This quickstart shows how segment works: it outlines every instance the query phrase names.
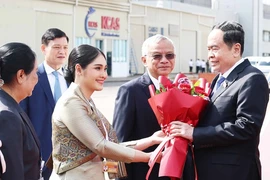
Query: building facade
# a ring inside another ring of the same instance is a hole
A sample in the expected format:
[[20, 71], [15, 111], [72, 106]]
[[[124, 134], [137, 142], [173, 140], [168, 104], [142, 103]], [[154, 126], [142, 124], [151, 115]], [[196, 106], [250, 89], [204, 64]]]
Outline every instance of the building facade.
[[[134, 53], [135, 55], [135, 59], [139, 59], [142, 56], [140, 47], [145, 39], [157, 33], [162, 34], [170, 38], [174, 42], [176, 55], [176, 63], [173, 71], [174, 73], [183, 72], [188, 72], [189, 67], [188, 63], [190, 59], [202, 59], [207, 60], [207, 37], [214, 23], [215, 17], [214, 11], [210, 8], [205, 8], [188, 4], [169, 1], [165, 1], [162, 5], [157, 2], [151, 1], [147, 2], [132, 2], [130, 17], [130, 33], [131, 51], [133, 51], [130, 56], [131, 60]], [[145, 71], [144, 67], [141, 62], [138, 62], [138, 73], [140, 74]]]
[[263, 20], [262, 25], [263, 23], [262, 44], [262, 52], [261, 50], [262, 56], [270, 56], [270, 4], [264, 4], [263, 7]]
[[[244, 28], [246, 33], [245, 46], [245, 50], [243, 56], [270, 56], [270, 0], [236, 0], [238, 1], [230, 0], [151, 0], [153, 1], [145, 0], [133, 0], [133, 1], [149, 5], [166, 8], [172, 9], [176, 7], [178, 8], [185, 5], [183, 4], [189, 4], [194, 6], [200, 7], [200, 9], [207, 8], [211, 8], [215, 15], [215, 23], [224, 21], [225, 20], [233, 20], [238, 22], [242, 24]], [[204, 12], [210, 15], [209, 10]], [[196, 8], [190, 8], [195, 12], [194, 9]]]
[[188, 72], [188, 60], [197, 58], [202, 59], [207, 59], [207, 53], [205, 44], [207, 36], [214, 22], [214, 14], [211, 9], [188, 4], [178, 7], [179, 2], [169, 4], [177, 8], [157, 7], [124, 0], [111, 1], [107, 0], [14, 0], [10, 1], [4, 0], [0, 4], [0, 15], [1, 19], [0, 34], [1, 32], [0, 44], [15, 41], [23, 42], [29, 45], [36, 53], [39, 62], [43, 62], [43, 56], [40, 51], [41, 37], [46, 29], [54, 27], [59, 28], [65, 32], [70, 37], [70, 50], [75, 47], [81, 44], [89, 44], [98, 47], [104, 52], [107, 57], [108, 69], [108, 74], [113, 77], [125, 77], [131, 74], [143, 74], [145, 70], [141, 62], [141, 45], [146, 38], [158, 33], [163, 34], [169, 37], [174, 41], [176, 48], [176, 63], [175, 72]]
[[220, 22], [226, 20], [234, 20], [240, 23], [243, 27], [245, 31], [245, 50], [242, 56], [262, 56], [263, 48], [263, 32], [264, 26], [263, 21], [263, 5], [262, 0], [255, 0], [257, 1], [249, 0], [239, 0], [235, 1], [229, 0], [213, 0], [213, 9], [217, 10], [216, 22]]
[[70, 37], [70, 50], [75, 47], [81, 44], [89, 44], [98, 47], [104, 52], [107, 57], [108, 71], [108, 75], [115, 77], [124, 77], [129, 75], [128, 46], [128, 16], [130, 9], [130, 5], [127, 0], [119, 0], [115, 2], [98, 0], [85, 1], [77, 0], [53, 0], [49, 1], [29, 0], [16, 0], [8, 1], [9, 0], [0, 2], [0, 15], [1, 19], [0, 34], [1, 32], [0, 45], [12, 41], [23, 42], [29, 45], [36, 52], [39, 63], [43, 61], [43, 56], [40, 51], [41, 37], [48, 28], [56, 27], [64, 31]]
[[[245, 52], [243, 56], [270, 56], [270, 5], [263, 4], [262, 0], [255, 1], [247, 0], [230, 1], [226, 0], [170, 0], [166, 1], [162, 0], [151, 1], [139, 0], [118, 0], [116, 1], [104, 0], [2, 0], [0, 4], [0, 15], [1, 19], [0, 28], [1, 37], [0, 44], [15, 41], [23, 42], [29, 45], [37, 54], [38, 62], [43, 62], [43, 56], [40, 51], [41, 37], [45, 30], [52, 27], [56, 27], [62, 29], [70, 38], [70, 50], [75, 47], [81, 44], [89, 44], [98, 47], [104, 52], [107, 57], [108, 69], [108, 74], [113, 77], [125, 77], [134, 74], [141, 74], [145, 72], [144, 67], [141, 62], [141, 45], [145, 39], [155, 34], [159, 33], [167, 36], [173, 40], [176, 48], [176, 64], [174, 72], [188, 72], [188, 63], [189, 59], [207, 59], [207, 51], [206, 44], [208, 34], [215, 23], [225, 20], [234, 20], [240, 22], [243, 26], [246, 32]], [[244, 3], [245, 8], [242, 8]]]

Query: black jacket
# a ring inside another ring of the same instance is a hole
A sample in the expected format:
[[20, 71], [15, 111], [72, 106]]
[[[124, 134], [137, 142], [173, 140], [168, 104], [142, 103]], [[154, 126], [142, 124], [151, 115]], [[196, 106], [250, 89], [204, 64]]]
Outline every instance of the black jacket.
[[3, 90], [0, 90], [0, 138], [2, 142], [3, 146], [1, 148], [3, 154], [5, 158], [7, 168], [5, 173], [1, 175], [2, 180], [36, 180], [40, 178], [40, 169], [41, 157], [39, 141], [32, 125], [29, 119], [23, 110], [13, 98]]

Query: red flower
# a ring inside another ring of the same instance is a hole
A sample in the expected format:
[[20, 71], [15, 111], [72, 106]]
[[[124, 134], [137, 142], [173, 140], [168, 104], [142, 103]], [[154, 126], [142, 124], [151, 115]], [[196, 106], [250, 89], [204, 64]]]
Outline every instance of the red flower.
[[203, 96], [208, 96], [204, 89], [200, 87], [196, 86], [194, 88], [194, 95]]
[[191, 88], [190, 84], [180, 84], [178, 85], [178, 89], [179, 89], [185, 93], [190, 94], [191, 92]]
[[168, 91], [169, 89], [176, 88], [180, 89], [183, 92], [188, 94], [193, 95], [199, 96], [204, 98], [208, 96], [209, 96], [210, 90], [210, 85], [205, 79], [201, 78], [194, 84], [183, 74], [180, 73], [176, 75], [175, 79], [172, 84], [171, 82], [167, 77], [163, 76], [159, 76], [158, 80], [159, 80], [160, 85], [160, 89], [159, 89], [155, 91], [155, 87], [152, 85], [149, 86], [151, 97], [157, 94], [163, 93]]
[[[159, 77], [160, 83], [162, 82], [165, 84], [161, 84], [161, 88], [159, 92], [155, 93], [154, 86], [150, 84], [149, 88], [151, 96], [148, 100], [152, 109], [155, 114], [159, 124], [164, 132], [167, 133], [167, 128], [172, 121], [179, 120], [186, 123], [196, 126], [198, 122], [200, 114], [208, 102], [206, 99], [209, 94], [210, 90], [209, 85], [205, 79], [200, 79], [193, 85], [189, 79], [183, 74], [178, 74], [175, 79], [173, 84], [166, 76]], [[158, 147], [152, 155], [148, 164], [149, 164], [150, 168], [147, 175], [146, 179], [148, 179], [149, 175], [154, 164], [156, 159], [164, 148], [165, 148], [160, 164], [159, 176], [166, 176], [176, 178], [181, 178], [185, 161], [188, 144], [188, 140], [178, 137], [180, 138], [175, 138], [167, 139], [162, 143]]]

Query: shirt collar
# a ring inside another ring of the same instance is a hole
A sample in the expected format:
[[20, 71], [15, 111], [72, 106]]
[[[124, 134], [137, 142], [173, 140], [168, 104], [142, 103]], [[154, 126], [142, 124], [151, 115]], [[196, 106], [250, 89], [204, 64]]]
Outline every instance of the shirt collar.
[[[47, 74], [52, 74], [52, 72], [56, 71], [51, 67], [48, 65], [46, 61], [44, 61], [44, 68]], [[63, 72], [62, 68], [59, 68], [57, 71], [59, 74], [63, 76]]]
[[160, 85], [158, 80], [152, 76], [148, 69], [147, 70], [148, 74], [156, 89], [160, 89]]
[[221, 75], [225, 78], [227, 78], [232, 71], [240, 64], [243, 62], [244, 62], [244, 58], [241, 59], [234, 64], [230, 69], [223, 74], [218, 75], [221, 76]]

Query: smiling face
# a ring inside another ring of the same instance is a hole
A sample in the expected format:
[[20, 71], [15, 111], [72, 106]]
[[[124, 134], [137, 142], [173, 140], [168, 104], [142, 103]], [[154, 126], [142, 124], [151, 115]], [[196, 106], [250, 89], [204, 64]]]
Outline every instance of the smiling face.
[[213, 71], [218, 72], [222, 74], [229, 70], [241, 57], [240, 53], [241, 45], [238, 43], [234, 44], [230, 47], [223, 41], [223, 37], [224, 33], [219, 29], [216, 29], [212, 30], [208, 37], [208, 58]]
[[56, 70], [60, 68], [65, 62], [67, 58], [68, 54], [68, 43], [66, 37], [63, 37], [59, 38], [55, 38], [54, 40], [50, 40], [47, 46], [43, 44], [41, 45], [41, 49], [45, 57], [45, 60], [49, 66]]
[[103, 89], [103, 85], [108, 75], [107, 74], [107, 64], [105, 59], [100, 53], [95, 60], [91, 63], [87, 65], [85, 69], [82, 69], [81, 66], [77, 64], [75, 67], [76, 71], [76, 75], [75, 82], [77, 82], [80, 86], [86, 97], [89, 98], [95, 90], [96, 91], [100, 91]]
[[[147, 67], [149, 71], [154, 78], [158, 79], [158, 76], [162, 75], [167, 76], [170, 74], [174, 67], [175, 63], [174, 47], [171, 42], [168, 42], [170, 41], [164, 39], [164, 40], [159, 41], [158, 43], [154, 43], [148, 46], [148, 54], [144, 56], [142, 56], [142, 61], [145, 67]], [[161, 59], [155, 57], [159, 57], [162, 56]]]

